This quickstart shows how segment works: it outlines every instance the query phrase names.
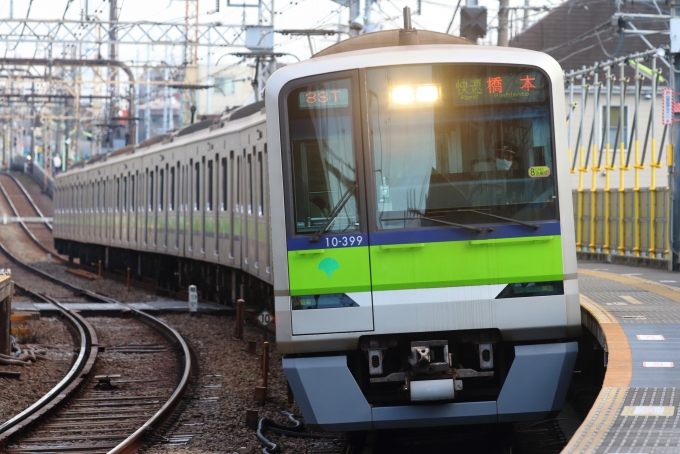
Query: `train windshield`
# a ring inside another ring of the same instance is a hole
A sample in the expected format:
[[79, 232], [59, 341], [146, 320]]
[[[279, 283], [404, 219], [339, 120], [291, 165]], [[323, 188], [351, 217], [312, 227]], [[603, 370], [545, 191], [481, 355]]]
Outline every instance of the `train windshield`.
[[558, 215], [550, 104], [550, 89], [547, 77], [537, 68], [494, 65], [424, 65], [371, 69], [367, 71], [369, 139], [374, 169], [374, 192], [378, 229], [416, 228], [440, 225], [437, 220], [463, 224], [506, 223], [495, 216], [521, 221], [555, 220]]
[[313, 233], [329, 222], [326, 232], [352, 232], [358, 230], [357, 179], [355, 148], [354, 113], [351, 78], [310, 83], [294, 90], [288, 96], [287, 103], [288, 109], [294, 209], [295, 233], [300, 234]]

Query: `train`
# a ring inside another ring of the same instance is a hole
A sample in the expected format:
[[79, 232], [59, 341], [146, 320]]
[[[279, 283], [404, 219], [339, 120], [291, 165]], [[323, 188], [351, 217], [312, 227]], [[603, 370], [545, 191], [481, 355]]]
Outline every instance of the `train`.
[[308, 426], [329, 432], [509, 422], [553, 417], [563, 406], [578, 352], [581, 323], [566, 133], [563, 73], [558, 63], [546, 54], [527, 50], [479, 46], [456, 36], [407, 28], [361, 35], [335, 44], [305, 61], [281, 68], [268, 78], [263, 101], [85, 162], [56, 177], [54, 227], [55, 249], [86, 264], [102, 260], [106, 269], [130, 269], [136, 279], [153, 279], [164, 289], [196, 284], [202, 297], [232, 304], [238, 297], [275, 311], [277, 349], [283, 356], [283, 371]]

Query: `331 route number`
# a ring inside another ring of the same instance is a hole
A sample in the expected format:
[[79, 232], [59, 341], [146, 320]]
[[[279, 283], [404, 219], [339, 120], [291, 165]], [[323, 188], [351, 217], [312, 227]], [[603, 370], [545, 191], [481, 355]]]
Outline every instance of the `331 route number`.
[[258, 315], [258, 319], [260, 323], [264, 326], [268, 326], [273, 320], [273, 318], [271, 314], [268, 310], [264, 310]]

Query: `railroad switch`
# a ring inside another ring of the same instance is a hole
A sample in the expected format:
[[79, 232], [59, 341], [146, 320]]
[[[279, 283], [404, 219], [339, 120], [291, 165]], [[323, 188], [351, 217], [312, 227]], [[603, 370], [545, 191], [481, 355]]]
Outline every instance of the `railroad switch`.
[[111, 379], [116, 379], [121, 377], [121, 375], [99, 375], [94, 377], [99, 381], [94, 387], [103, 390], [108, 390], [115, 389], [118, 387], [111, 384]]

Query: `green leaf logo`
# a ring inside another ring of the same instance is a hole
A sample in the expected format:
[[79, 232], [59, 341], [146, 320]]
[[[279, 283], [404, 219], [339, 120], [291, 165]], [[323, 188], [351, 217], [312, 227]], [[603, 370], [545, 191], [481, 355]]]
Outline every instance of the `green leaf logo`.
[[340, 268], [338, 261], [333, 258], [325, 258], [318, 264], [318, 269], [326, 273], [329, 280], [333, 272]]

